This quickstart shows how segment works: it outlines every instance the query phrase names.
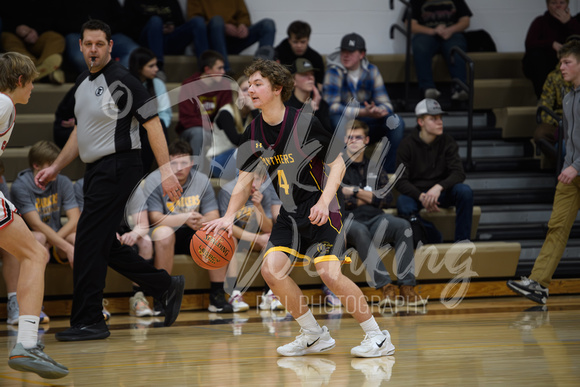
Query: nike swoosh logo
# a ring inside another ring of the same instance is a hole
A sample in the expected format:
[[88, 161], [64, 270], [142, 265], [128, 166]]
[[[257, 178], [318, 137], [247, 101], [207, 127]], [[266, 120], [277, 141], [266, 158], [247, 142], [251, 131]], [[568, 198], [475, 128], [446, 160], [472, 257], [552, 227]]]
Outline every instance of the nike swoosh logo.
[[168, 296], [166, 299], [165, 306], [167, 306], [169, 301], [169, 300], [173, 298], [176, 292], [175, 288]]
[[380, 344], [378, 343], [374, 343], [380, 348], [381, 348], [385, 342], [386, 341], [386, 337]]
[[313, 345], [319, 341], [320, 337], [318, 338], [313, 342], [311, 343], [307, 343], [307, 348], [311, 347]]
[[36, 322], [34, 321], [28, 320], [24, 320], [24, 321], [32, 324], [36, 324]]

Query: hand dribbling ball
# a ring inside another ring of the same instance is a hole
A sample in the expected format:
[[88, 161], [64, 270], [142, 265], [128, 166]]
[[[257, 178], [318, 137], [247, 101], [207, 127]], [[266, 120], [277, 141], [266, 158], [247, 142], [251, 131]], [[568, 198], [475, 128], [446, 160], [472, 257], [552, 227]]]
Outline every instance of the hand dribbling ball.
[[228, 237], [227, 232], [207, 232], [203, 230], [198, 230], [193, 236], [190, 242], [190, 253], [195, 263], [201, 267], [206, 269], [213, 270], [221, 268], [227, 265], [234, 255], [236, 245], [236, 241], [234, 237]]

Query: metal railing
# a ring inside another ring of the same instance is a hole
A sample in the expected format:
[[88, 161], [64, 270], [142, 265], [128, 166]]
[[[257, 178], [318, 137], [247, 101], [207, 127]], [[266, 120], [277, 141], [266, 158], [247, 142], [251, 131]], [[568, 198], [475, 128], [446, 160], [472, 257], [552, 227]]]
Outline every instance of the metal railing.
[[537, 124], [542, 123], [542, 119], [541, 115], [543, 111], [558, 122], [557, 154], [556, 169], [555, 173], [556, 177], [556, 183], [558, 177], [561, 172], [563, 165], [563, 143], [564, 137], [563, 122], [563, 118], [550, 109], [548, 107], [540, 105], [536, 111], [536, 120]]
[[[394, 40], [394, 33], [396, 29], [403, 34], [406, 38], [405, 61], [404, 102], [405, 108], [409, 98], [410, 84], [411, 62], [410, 58], [411, 52], [411, 20], [412, 14], [410, 2], [405, 0], [398, 0], [406, 6], [405, 13], [406, 29], [401, 26], [397, 24], [393, 24], [390, 29], [390, 38]], [[394, 8], [394, 0], [390, 0], [390, 9], [393, 10]]]
[[462, 89], [468, 93], [468, 113], [467, 120], [468, 118], [467, 135], [467, 158], [465, 167], [466, 171], [470, 171], [474, 169], [475, 165], [472, 159], [473, 126], [473, 115], [474, 93], [474, 62], [462, 49], [457, 46], [451, 47], [450, 56], [451, 64], [455, 61], [455, 54], [459, 55], [460, 57], [464, 59], [469, 69], [467, 78], [468, 84], [465, 84], [462, 80], [455, 78], [452, 80]]

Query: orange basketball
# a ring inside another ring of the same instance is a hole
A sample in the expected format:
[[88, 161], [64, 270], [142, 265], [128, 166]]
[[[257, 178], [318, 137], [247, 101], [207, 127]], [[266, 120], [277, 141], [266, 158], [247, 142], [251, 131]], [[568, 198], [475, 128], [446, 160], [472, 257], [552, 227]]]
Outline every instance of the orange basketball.
[[236, 241], [234, 237], [228, 237], [227, 232], [213, 233], [208, 233], [203, 230], [198, 230], [193, 236], [190, 243], [190, 251], [192, 258], [196, 264], [203, 268], [211, 270], [218, 269], [227, 265], [232, 258], [235, 251]]

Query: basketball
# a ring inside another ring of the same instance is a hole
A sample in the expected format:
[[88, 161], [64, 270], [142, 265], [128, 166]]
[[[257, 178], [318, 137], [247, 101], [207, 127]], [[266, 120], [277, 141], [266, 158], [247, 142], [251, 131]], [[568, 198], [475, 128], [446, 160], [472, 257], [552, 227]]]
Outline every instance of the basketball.
[[213, 270], [221, 268], [227, 265], [233, 256], [236, 245], [236, 241], [234, 237], [228, 237], [227, 232], [213, 233], [208, 233], [203, 230], [198, 230], [193, 236], [190, 243], [190, 253], [195, 263], [201, 267], [206, 269]]

